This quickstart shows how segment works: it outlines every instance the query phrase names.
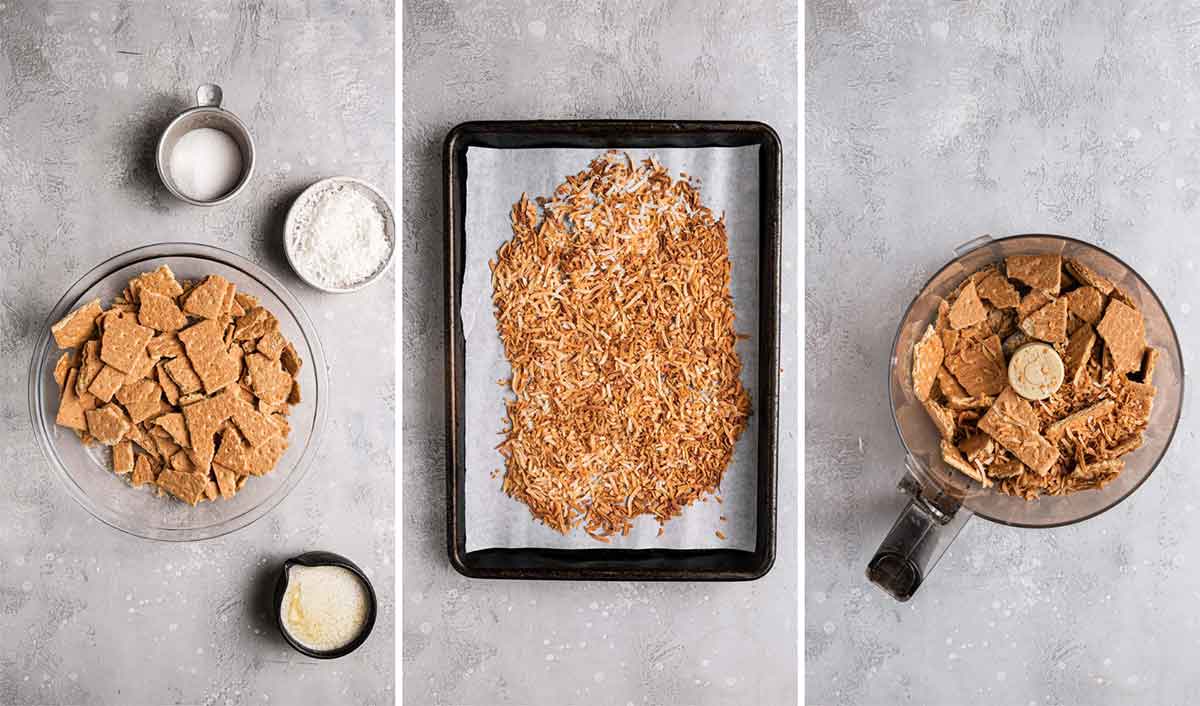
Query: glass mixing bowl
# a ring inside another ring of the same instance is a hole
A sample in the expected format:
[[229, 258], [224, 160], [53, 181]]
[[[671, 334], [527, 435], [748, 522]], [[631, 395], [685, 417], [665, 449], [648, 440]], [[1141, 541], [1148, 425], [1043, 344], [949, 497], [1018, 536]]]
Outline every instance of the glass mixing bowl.
[[[1058, 235], [1020, 235], [997, 239], [985, 236], [956, 249], [956, 258], [934, 275], [911, 303], [900, 324], [893, 344], [889, 373], [889, 386], [895, 426], [906, 451], [906, 472], [899, 486], [912, 498], [868, 567], [868, 578], [902, 601], [909, 599], [969, 517], [974, 514], [1000, 524], [1041, 529], [1079, 522], [1112, 508], [1135, 491], [1157, 466], [1173, 438], [1180, 416], [1184, 390], [1184, 369], [1178, 338], [1164, 306], [1144, 279], [1117, 257], [1093, 245]], [[1120, 287], [1137, 303], [1145, 322], [1147, 343], [1161, 350], [1153, 381], [1157, 391], [1142, 447], [1124, 457], [1127, 464], [1121, 475], [1103, 488], [1028, 501], [985, 488], [942, 462], [938, 433], [911, 389], [912, 347], [936, 316], [938, 305], [968, 274], [1011, 255], [1056, 254], [1077, 259]]]
[[[326, 410], [326, 362], [313, 325], [297, 299], [266, 271], [244, 258], [221, 249], [193, 243], [169, 243], [136, 248], [105, 261], [87, 273], [68, 290], [49, 315], [33, 350], [28, 387], [30, 415], [35, 435], [52, 468], [73, 499], [104, 524], [139, 537], [169, 541], [196, 541], [224, 535], [253, 523], [279, 504], [302, 478], [315, 456]], [[181, 279], [196, 279], [215, 273], [236, 284], [237, 290], [254, 296], [279, 319], [281, 333], [290, 341], [304, 361], [299, 376], [303, 402], [293, 406], [288, 420], [292, 428], [287, 451], [271, 474], [251, 478], [233, 498], [201, 503], [193, 508], [168, 496], [161, 497], [145, 488], [132, 488], [125, 478], [110, 471], [110, 449], [99, 444], [86, 448], [71, 429], [54, 424], [60, 393], [51, 373], [60, 354], [49, 327], [81, 303], [96, 297], [107, 307], [133, 276], [165, 264]]]

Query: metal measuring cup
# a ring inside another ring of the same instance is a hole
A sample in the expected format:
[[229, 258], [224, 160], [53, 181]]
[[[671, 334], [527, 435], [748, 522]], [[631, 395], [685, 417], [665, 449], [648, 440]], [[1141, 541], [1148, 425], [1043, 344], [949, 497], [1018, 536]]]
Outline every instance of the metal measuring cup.
[[[190, 204], [201, 206], [213, 206], [230, 201], [242, 191], [252, 175], [255, 159], [255, 149], [252, 137], [246, 125], [233, 113], [221, 107], [223, 94], [219, 85], [209, 83], [199, 86], [196, 92], [197, 105], [181, 113], [173, 119], [163, 132], [157, 144], [156, 163], [158, 174], [162, 182], [173, 195]], [[214, 199], [205, 201], [193, 199], [180, 191], [170, 173], [169, 166], [172, 152], [181, 137], [192, 130], [205, 127], [221, 130], [234, 139], [240, 149], [242, 160], [242, 173], [234, 187], [226, 193]]]

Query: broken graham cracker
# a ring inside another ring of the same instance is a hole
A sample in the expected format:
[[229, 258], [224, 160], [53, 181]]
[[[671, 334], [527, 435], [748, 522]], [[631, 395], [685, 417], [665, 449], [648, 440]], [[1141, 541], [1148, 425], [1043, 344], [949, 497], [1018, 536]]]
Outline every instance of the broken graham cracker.
[[1068, 302], [1066, 298], [1059, 298], [1037, 310], [1020, 322], [1020, 330], [1033, 338], [1052, 343], [1064, 343], [1067, 339], [1066, 331], [1068, 308]]
[[978, 469], [964, 459], [958, 448], [944, 438], [940, 443], [940, 447], [943, 460], [949, 465], [964, 474], [980, 483], [986, 488], [992, 485], [991, 480]]
[[123, 439], [130, 428], [131, 424], [115, 404], [109, 403], [103, 407], [85, 412], [88, 433], [101, 443], [110, 446], [114, 446]]
[[1087, 372], [1087, 364], [1091, 358], [1093, 349], [1097, 339], [1096, 333], [1090, 325], [1083, 325], [1068, 340], [1063, 360], [1066, 371], [1065, 381], [1078, 388]]
[[230, 354], [224, 341], [222, 327], [216, 320], [207, 319], [179, 332], [178, 336], [183, 345], [192, 368], [201, 381], [206, 394], [211, 395], [237, 380], [241, 371], [239, 361]]
[[185, 297], [182, 309], [186, 314], [206, 319], [215, 319], [226, 313], [225, 302], [230, 283], [224, 278], [218, 275], [209, 275], [199, 284], [194, 287]]
[[1117, 406], [1113, 399], [1105, 399], [1055, 422], [1047, 427], [1045, 436], [1051, 441], [1056, 443], [1065, 434], [1070, 430], [1085, 427], [1092, 422], [1100, 419], [1111, 413]]
[[933, 384], [942, 365], [944, 354], [942, 341], [932, 325], [928, 325], [925, 332], [920, 341], [916, 343], [913, 350], [912, 379], [914, 393], [918, 400], [923, 401], [929, 397]]
[[85, 410], [81, 404], [77, 395], [75, 382], [79, 371], [71, 369], [68, 373], [65, 385], [62, 390], [55, 422], [58, 425], [81, 431], [87, 431], [88, 427], [85, 414]]
[[1036, 415], [1031, 405], [1010, 388], [1006, 388], [989, 411], [979, 421], [979, 429], [989, 435], [1029, 467], [1041, 475], [1045, 475], [1059, 459], [1059, 451], [1044, 437], [1039, 433]]
[[1017, 309], [1018, 320], [1023, 320], [1036, 311], [1051, 303], [1055, 298], [1039, 290], [1033, 290], [1023, 297]]
[[96, 329], [96, 320], [103, 311], [99, 299], [94, 299], [79, 307], [51, 326], [51, 332], [59, 348], [77, 348], [94, 336]]
[[169, 332], [176, 331], [187, 325], [187, 318], [176, 304], [174, 299], [154, 291], [142, 291], [140, 298], [140, 304], [137, 317], [139, 324], [161, 332]]
[[175, 442], [184, 447], [190, 447], [190, 442], [183, 414], [178, 412], [174, 412], [158, 416], [154, 421], [155, 426], [164, 430]]
[[272, 329], [263, 334], [257, 341], [255, 346], [255, 350], [262, 353], [269, 358], [276, 361], [280, 356], [288, 342], [277, 329]]
[[298, 354], [292, 344], [288, 342], [281, 353], [280, 357], [280, 361], [284, 368], [293, 378], [297, 377], [304, 361]]
[[938, 390], [942, 397], [970, 397], [969, 393], [955, 380], [953, 376], [943, 364], [937, 372], [936, 379]]
[[153, 329], [139, 325], [131, 314], [125, 314], [114, 317], [110, 316], [105, 319], [100, 345], [100, 358], [104, 363], [128, 374], [134, 368], [149, 341], [154, 335]]
[[192, 458], [201, 472], [207, 474], [215, 452], [215, 437], [220, 426], [234, 414], [238, 400], [233, 391], [227, 388], [217, 395], [183, 407], [183, 414], [191, 446]]
[[1054, 296], [1058, 295], [1061, 285], [1062, 258], [1058, 255], [1044, 254], [1046, 255], [1014, 255], [1006, 258], [1005, 265], [1007, 276], [1025, 284], [1032, 288]]
[[974, 281], [969, 281], [962, 290], [955, 302], [951, 306], [948, 316], [950, 327], [955, 330], [960, 330], [984, 321], [987, 317], [987, 311], [980, 299]]
[[132, 475], [130, 479], [131, 484], [135, 487], [141, 487], [142, 485], [155, 483], [156, 479], [156, 473], [155, 466], [147, 456], [138, 454], [132, 470]]
[[271, 313], [262, 307], [256, 306], [248, 311], [244, 316], [235, 321], [235, 326], [233, 337], [234, 341], [257, 340], [270, 331], [278, 328], [278, 321]]
[[1114, 287], [1113, 283], [1109, 280], [1101, 276], [1092, 269], [1081, 262], [1073, 258], [1065, 258], [1065, 266], [1068, 272], [1077, 280], [1082, 284], [1096, 289], [1102, 294], [1107, 296], [1113, 291]]
[[164, 364], [164, 368], [181, 395], [181, 405], [183, 396], [201, 390], [202, 382], [186, 356], [180, 356], [170, 360]]
[[999, 336], [994, 335], [962, 349], [957, 355], [946, 358], [945, 364], [958, 382], [971, 396], [996, 395], [1007, 387], [1007, 370]]
[[113, 446], [112, 457], [112, 469], [115, 474], [124, 474], [132, 472], [134, 467], [134, 454], [131, 441], [125, 439]]
[[1005, 276], [997, 270], [993, 270], [990, 274], [982, 278], [976, 285], [980, 298], [989, 302], [994, 306], [1000, 309], [1016, 308], [1020, 305], [1021, 297], [1018, 291]]
[[248, 370], [253, 391], [255, 396], [271, 404], [278, 404], [286, 401], [291, 391], [293, 378], [281, 365], [280, 361], [274, 361], [257, 352], [245, 356], [245, 362]]
[[1104, 316], [1097, 328], [1097, 332], [1104, 340], [1107, 350], [1111, 352], [1116, 373], [1125, 373], [1140, 369], [1144, 352], [1146, 348], [1144, 319], [1139, 311], [1114, 298], [1109, 303], [1105, 310]]
[[952, 441], [955, 435], [956, 429], [956, 422], [953, 413], [948, 409], [932, 399], [926, 399], [922, 404], [937, 430], [942, 438], [948, 441]]
[[80, 363], [76, 380], [76, 393], [80, 396], [88, 392], [88, 388], [104, 366], [99, 356], [99, 340], [89, 340], [82, 346], [80, 357]]
[[1068, 292], [1065, 296], [1067, 300], [1069, 312], [1090, 324], [1095, 325], [1100, 321], [1104, 309], [1105, 299], [1103, 294], [1095, 288], [1090, 286], [1084, 286]]
[[203, 475], [195, 473], [186, 473], [171, 469], [165, 469], [158, 476], [156, 482], [158, 487], [190, 505], [195, 506], [203, 494], [207, 483], [207, 474]]
[[143, 291], [154, 292], [173, 299], [177, 297], [183, 293], [183, 289], [168, 266], [162, 265], [153, 271], [140, 274], [131, 280], [128, 287], [130, 302], [139, 302]]
[[105, 403], [110, 402], [115, 394], [125, 383], [127, 374], [105, 364], [95, 376], [88, 388], [88, 392], [95, 395], [97, 399]]

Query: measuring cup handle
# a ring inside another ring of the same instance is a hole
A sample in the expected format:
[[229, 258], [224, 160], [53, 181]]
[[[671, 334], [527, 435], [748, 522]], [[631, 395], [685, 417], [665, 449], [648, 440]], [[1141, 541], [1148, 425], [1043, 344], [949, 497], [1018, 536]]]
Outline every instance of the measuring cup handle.
[[223, 97], [223, 92], [219, 85], [211, 83], [201, 84], [197, 89], [196, 94], [197, 105], [200, 107], [220, 107]]
[[911, 598], [972, 515], [956, 500], [934, 490], [932, 496], [928, 495], [929, 488], [909, 472], [902, 479], [898, 487], [911, 498], [869, 563], [866, 572], [867, 578], [897, 600], [903, 602]]

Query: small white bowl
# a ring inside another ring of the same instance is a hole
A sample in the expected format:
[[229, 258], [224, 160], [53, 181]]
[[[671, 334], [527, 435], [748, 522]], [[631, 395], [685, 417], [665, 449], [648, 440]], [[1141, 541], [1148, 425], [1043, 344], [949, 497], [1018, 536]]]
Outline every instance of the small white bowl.
[[[299, 278], [312, 287], [328, 293], [347, 293], [363, 289], [381, 277], [390, 268], [396, 249], [395, 223], [390, 207], [382, 193], [366, 182], [352, 177], [337, 176], [320, 180], [309, 186], [294, 200], [287, 213], [284, 229], [284, 248], [288, 262]], [[355, 285], [344, 288], [330, 287], [314, 279], [297, 265], [293, 245], [293, 237], [296, 227], [296, 218], [306, 205], [314, 199], [321, 190], [332, 185], [342, 185], [355, 189], [370, 199], [376, 206], [384, 217], [385, 233], [389, 243], [389, 250], [386, 259], [374, 273]]]

